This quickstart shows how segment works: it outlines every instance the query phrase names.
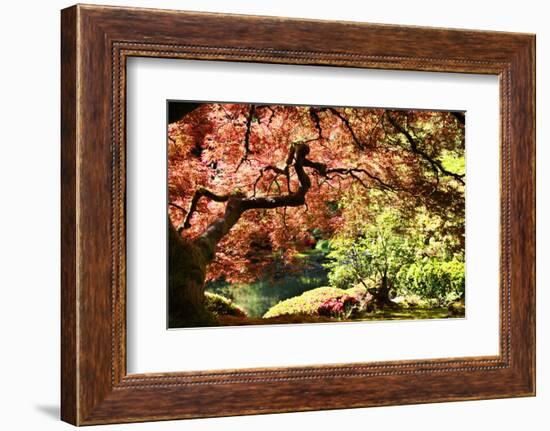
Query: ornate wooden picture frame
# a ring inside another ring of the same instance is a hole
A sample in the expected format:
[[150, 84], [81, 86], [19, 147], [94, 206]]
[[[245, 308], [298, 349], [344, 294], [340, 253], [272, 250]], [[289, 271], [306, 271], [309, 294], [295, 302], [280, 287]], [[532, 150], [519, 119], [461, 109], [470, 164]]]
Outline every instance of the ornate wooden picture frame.
[[[62, 52], [62, 156], [62, 237], [61, 416], [64, 421], [78, 425], [283, 412], [527, 396], [535, 395], [535, 35], [261, 17], [79, 5], [62, 10], [61, 46]], [[496, 356], [344, 364], [215, 371], [130, 374], [126, 372], [125, 148], [126, 59], [133, 56], [301, 65], [324, 65], [359, 68], [487, 74], [498, 75], [500, 84], [500, 354]]]

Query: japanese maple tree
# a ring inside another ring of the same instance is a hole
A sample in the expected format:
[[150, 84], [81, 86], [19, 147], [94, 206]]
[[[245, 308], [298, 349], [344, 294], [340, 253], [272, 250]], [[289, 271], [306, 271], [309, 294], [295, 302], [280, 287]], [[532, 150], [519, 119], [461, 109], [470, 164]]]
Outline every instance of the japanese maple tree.
[[[317, 234], [328, 238], [351, 222], [339, 204], [345, 196], [369, 193], [373, 189], [382, 191], [405, 213], [420, 205], [445, 217], [464, 215], [464, 173], [449, 167], [446, 157], [464, 157], [464, 115], [460, 113], [353, 108], [207, 103], [172, 103], [168, 129], [169, 243], [169, 293], [170, 319], [193, 316], [199, 321], [204, 314], [204, 283], [222, 277], [231, 282], [255, 280], [275, 257], [291, 262], [296, 252], [315, 244]], [[449, 223], [449, 229], [464, 229], [459, 225]]]

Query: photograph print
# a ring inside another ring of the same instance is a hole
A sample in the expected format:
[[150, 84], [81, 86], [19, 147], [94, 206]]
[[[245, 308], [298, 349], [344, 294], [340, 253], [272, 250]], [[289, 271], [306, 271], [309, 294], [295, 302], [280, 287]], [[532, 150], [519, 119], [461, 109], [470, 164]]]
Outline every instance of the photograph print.
[[465, 318], [465, 112], [459, 112], [385, 108], [167, 101], [167, 171], [168, 328], [210, 327], [240, 325], [288, 324], [460, 318]]

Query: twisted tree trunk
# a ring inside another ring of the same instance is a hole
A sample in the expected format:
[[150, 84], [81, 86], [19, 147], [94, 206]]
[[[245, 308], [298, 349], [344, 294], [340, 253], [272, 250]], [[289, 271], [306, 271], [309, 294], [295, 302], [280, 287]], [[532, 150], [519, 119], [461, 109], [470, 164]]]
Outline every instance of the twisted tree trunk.
[[[210, 318], [204, 307], [204, 289], [208, 264], [214, 260], [217, 245], [238, 221], [244, 212], [253, 209], [270, 209], [284, 207], [295, 207], [304, 205], [306, 195], [311, 187], [311, 180], [303, 167], [311, 168], [321, 177], [331, 173], [348, 174], [356, 178], [356, 174], [364, 170], [344, 168], [327, 169], [325, 164], [307, 159], [310, 149], [306, 143], [298, 143], [291, 146], [286, 161], [285, 167], [267, 166], [263, 170], [271, 170], [288, 178], [289, 170], [292, 166], [300, 183], [294, 192], [288, 184], [288, 193], [276, 196], [246, 197], [242, 194], [220, 195], [203, 188], [197, 189], [193, 197], [186, 218], [180, 226], [174, 227], [168, 219], [169, 229], [169, 327], [201, 325], [208, 324]], [[185, 240], [181, 235], [181, 231], [191, 226], [191, 220], [200, 198], [206, 198], [219, 202], [227, 202], [223, 216], [213, 221], [200, 236], [193, 240]]]
[[[293, 163], [300, 184], [296, 191], [284, 195], [271, 197], [246, 197], [240, 194], [228, 195], [219, 195], [202, 188], [197, 190], [192, 200], [190, 208], [184, 223], [176, 228], [168, 219], [169, 230], [169, 327], [188, 326], [208, 323], [209, 317], [204, 306], [204, 289], [208, 264], [212, 262], [215, 256], [216, 246], [237, 222], [245, 211], [253, 209], [265, 209], [289, 206], [299, 206], [305, 204], [305, 195], [311, 186], [311, 182], [303, 167], [306, 162], [306, 157], [309, 152], [309, 147], [303, 143], [292, 147], [286, 162], [286, 170]], [[182, 230], [189, 227], [192, 216], [196, 209], [198, 201], [202, 196], [218, 201], [227, 202], [224, 215], [211, 223], [201, 235], [192, 241], [186, 240], [179, 234]]]
[[203, 324], [208, 317], [204, 308], [204, 284], [206, 276], [207, 261], [202, 251], [191, 242], [184, 240], [168, 219], [169, 228], [168, 271], [168, 296], [169, 320], [168, 324], [169, 328]]
[[216, 246], [220, 241], [238, 221], [242, 213], [240, 198], [229, 198], [224, 216], [219, 218], [209, 225], [205, 232], [193, 241], [185, 240], [169, 220], [169, 327], [200, 325], [208, 324], [211, 319], [204, 307], [204, 289], [206, 278], [207, 266], [214, 260]]

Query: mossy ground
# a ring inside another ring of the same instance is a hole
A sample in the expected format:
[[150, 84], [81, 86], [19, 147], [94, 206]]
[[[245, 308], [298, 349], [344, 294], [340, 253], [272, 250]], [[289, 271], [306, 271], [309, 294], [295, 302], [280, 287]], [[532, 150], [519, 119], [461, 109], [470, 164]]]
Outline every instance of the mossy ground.
[[280, 316], [268, 318], [257, 318], [226, 316], [219, 316], [218, 323], [219, 326], [256, 325], [279, 324], [318, 323], [355, 322], [370, 321], [407, 320], [437, 319], [452, 318], [463, 318], [465, 315], [457, 315], [452, 313], [446, 308], [403, 308], [399, 306], [390, 310], [379, 310], [364, 315], [360, 318], [347, 319], [301, 314], [280, 315]]
[[[464, 309], [459, 307], [433, 307], [403, 304], [396, 304], [392, 307], [365, 312], [353, 318], [321, 316], [316, 312], [319, 304], [328, 299], [340, 296], [344, 294], [351, 295], [361, 295], [361, 288], [353, 288], [344, 290], [332, 287], [321, 287], [304, 293], [296, 297], [282, 301], [272, 308], [262, 317], [247, 316], [244, 310], [227, 298], [220, 295], [208, 293], [206, 295], [206, 308], [211, 318], [201, 326], [234, 326], [284, 324], [315, 323], [355, 322], [368, 321], [413, 320], [454, 318], [464, 318]], [[195, 325], [184, 325], [181, 327], [187, 327]]]

